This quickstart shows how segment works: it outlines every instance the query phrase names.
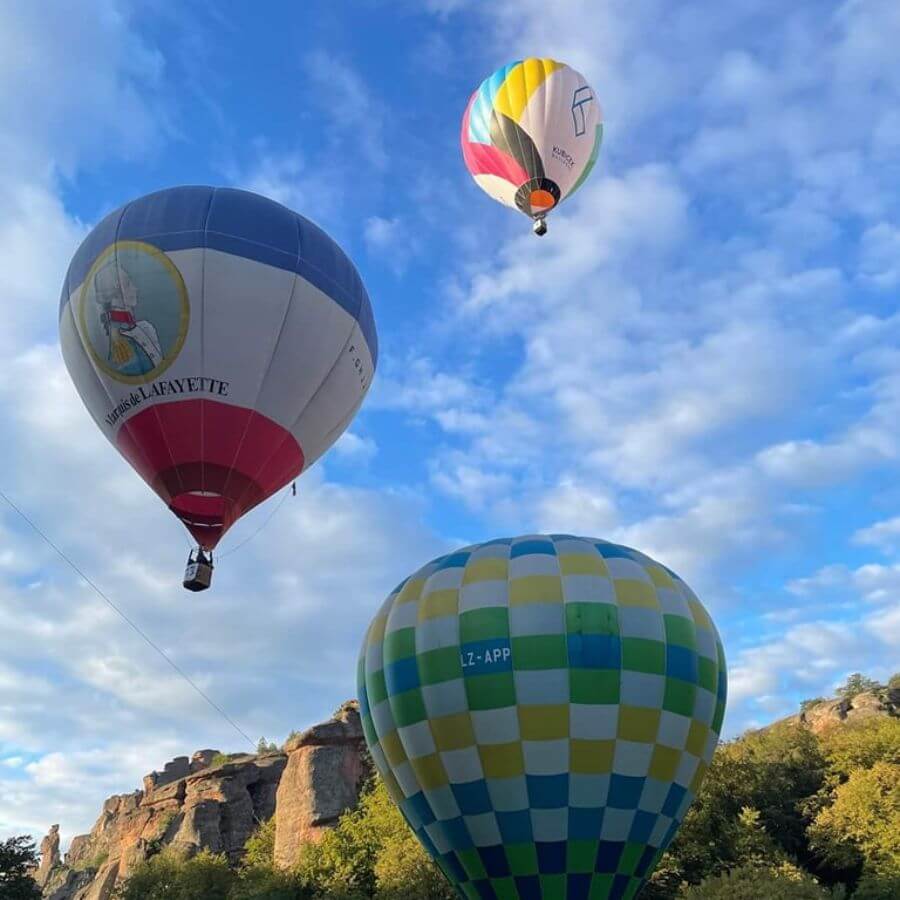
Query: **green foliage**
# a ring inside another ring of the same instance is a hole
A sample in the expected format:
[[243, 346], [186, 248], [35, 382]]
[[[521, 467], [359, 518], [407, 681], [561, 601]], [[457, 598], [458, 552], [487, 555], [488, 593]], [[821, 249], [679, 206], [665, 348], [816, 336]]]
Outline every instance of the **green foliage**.
[[823, 702], [827, 702], [827, 698], [819, 697], [802, 700], [800, 706], [801, 713], [808, 711], [811, 708]]
[[791, 863], [783, 862], [776, 866], [764, 866], [751, 863], [742, 865], [722, 874], [709, 877], [699, 885], [688, 888], [678, 896], [687, 900], [785, 900], [836, 900], [844, 895], [842, 890], [831, 891], [824, 888], [810, 875]]
[[297, 875], [276, 870], [271, 865], [254, 867], [242, 870], [235, 880], [228, 896], [228, 900], [309, 900], [310, 895]]
[[108, 859], [109, 855], [108, 851], [102, 851], [90, 858], [80, 860], [72, 867], [74, 871], [95, 870], [99, 870]]
[[224, 857], [205, 851], [190, 859], [171, 850], [166, 850], [138, 866], [117, 893], [118, 900], [229, 900], [236, 877]]
[[38, 857], [33, 840], [26, 836], [16, 836], [0, 842], [0, 896], [5, 900], [40, 900], [42, 894], [29, 872], [38, 865]]
[[275, 828], [276, 823], [274, 816], [267, 821], [259, 826], [245, 843], [245, 853], [243, 861], [244, 866], [252, 868], [262, 868], [274, 866]]
[[880, 761], [900, 764], [900, 719], [884, 716], [868, 718], [858, 724], [837, 726], [822, 735], [820, 739], [830, 773], [845, 781], [854, 770], [868, 768]]
[[884, 686], [875, 680], [869, 678], [859, 673], [853, 673], [848, 678], [844, 685], [838, 688], [836, 692], [838, 697], [845, 700], [851, 700], [861, 693], [867, 692], [880, 693]]
[[279, 748], [276, 743], [267, 741], [265, 737], [260, 737], [260, 738], [257, 744], [257, 753], [261, 755], [268, 753], [278, 752]]
[[225, 754], [220, 752], [215, 754], [212, 758], [210, 762], [210, 767], [213, 768], [223, 765], [229, 762], [230, 758], [228, 754]]

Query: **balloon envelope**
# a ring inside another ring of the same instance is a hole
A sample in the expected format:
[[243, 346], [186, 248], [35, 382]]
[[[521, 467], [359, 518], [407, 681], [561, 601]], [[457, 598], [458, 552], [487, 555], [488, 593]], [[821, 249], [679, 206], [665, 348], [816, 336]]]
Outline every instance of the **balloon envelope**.
[[726, 676], [722, 645], [707, 612], [685, 583], [669, 570], [636, 550], [597, 540], [555, 535], [492, 541], [434, 560], [401, 584], [386, 600], [368, 629], [359, 665], [358, 683], [364, 731], [376, 766], [412, 829], [463, 897], [587, 900], [634, 897], [669, 844], [699, 788], [717, 743], [725, 708]]
[[564, 64], [550, 59], [529, 58], [505, 66], [486, 79], [473, 95], [463, 117], [461, 141], [465, 164], [479, 186], [496, 200], [533, 218], [541, 218], [580, 187], [595, 165], [602, 139], [601, 111], [593, 90], [581, 74]]
[[377, 339], [370, 301], [356, 269], [337, 245], [318, 227], [277, 203], [248, 192], [210, 187], [179, 187], [144, 196], [109, 215], [89, 234], [74, 256], [63, 287], [60, 310], [60, 338], [65, 363], [83, 401], [101, 430], [187, 527], [201, 546], [211, 550], [235, 520], [307, 469], [345, 430], [369, 389], [377, 357]]

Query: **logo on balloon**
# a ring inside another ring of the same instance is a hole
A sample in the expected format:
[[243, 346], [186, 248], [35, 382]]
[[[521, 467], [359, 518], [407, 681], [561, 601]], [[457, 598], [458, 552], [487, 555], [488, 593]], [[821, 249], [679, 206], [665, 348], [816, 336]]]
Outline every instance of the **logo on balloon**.
[[79, 299], [80, 331], [84, 342], [97, 366], [112, 378], [125, 383], [146, 383], [163, 373], [177, 359], [186, 338], [190, 315], [187, 291], [181, 274], [166, 254], [150, 244], [134, 241], [120, 241], [111, 245], [96, 259], [85, 280]]
[[587, 129], [587, 125], [585, 107], [595, 99], [591, 87], [585, 86], [577, 88], [573, 95], [572, 110], [573, 118], [575, 129], [575, 136], [581, 136], [585, 134]]

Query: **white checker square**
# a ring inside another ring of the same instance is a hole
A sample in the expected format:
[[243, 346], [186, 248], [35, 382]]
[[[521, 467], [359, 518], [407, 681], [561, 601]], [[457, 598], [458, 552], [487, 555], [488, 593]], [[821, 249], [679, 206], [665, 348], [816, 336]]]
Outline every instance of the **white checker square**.
[[497, 607], [506, 607], [508, 603], [508, 582], [504, 579], [479, 581], [464, 585], [460, 590], [459, 601], [459, 609], [460, 613], [479, 609]]
[[664, 614], [676, 615], [692, 621], [692, 616], [690, 608], [687, 602], [677, 590], [666, 587], [657, 587], [657, 596], [661, 607]]
[[696, 627], [697, 647], [697, 653], [717, 663], [717, 649], [713, 632], [708, 629], [701, 627]]
[[564, 599], [566, 603], [603, 603], [615, 605], [616, 601], [613, 582], [610, 578], [598, 575], [564, 575], [562, 578]]
[[559, 564], [556, 556], [544, 553], [538, 553], [510, 558], [509, 565], [509, 580], [535, 575], [542, 575], [559, 576]]
[[534, 741], [525, 741], [521, 743], [525, 766], [526, 775], [555, 775], [568, 773], [569, 767], [569, 742], [567, 738], [560, 740]]
[[613, 770], [615, 774], [637, 777], [644, 777], [649, 768], [655, 745], [644, 743], [622, 740], [617, 740], [614, 751]]
[[383, 669], [383, 643], [380, 641], [368, 646], [365, 656], [365, 670], [368, 675]]
[[487, 710], [475, 710], [470, 713], [474, 734], [478, 745], [501, 744], [520, 740], [520, 731], [517, 706]]
[[373, 724], [377, 735], [381, 739], [395, 730], [395, 720], [388, 699], [386, 699], [371, 708], [371, 715]]
[[524, 775], [507, 778], [487, 778], [486, 782], [489, 795], [495, 812], [510, 812], [527, 810], [530, 805], [527, 788], [527, 783]]
[[434, 789], [423, 791], [436, 818], [443, 821], [449, 820], [460, 816], [461, 812], [450, 785], [443, 785]]
[[468, 708], [468, 700], [465, 689], [465, 684], [462, 677], [454, 680], [431, 685], [425, 685], [421, 689], [425, 706], [429, 718], [435, 718], [465, 712]]
[[428, 720], [397, 728], [404, 751], [409, 759], [416, 759], [433, 754], [437, 750]]
[[425, 830], [432, 842], [437, 852], [443, 855], [450, 851], [450, 844], [446, 836], [445, 830], [442, 826], [440, 822], [435, 822], [425, 826]]
[[472, 552], [469, 559], [469, 563], [477, 560], [498, 558], [503, 559], [508, 559], [510, 555], [510, 543], [496, 542], [483, 545], [478, 545]]
[[685, 787], [689, 787], [698, 767], [700, 761], [699, 758], [688, 752], [684, 752], [681, 757], [676, 772], [674, 780], [679, 784]]
[[637, 606], [620, 606], [618, 610], [618, 618], [621, 637], [633, 637], [665, 642], [666, 638], [663, 618], [659, 610]]
[[691, 791], [687, 791], [683, 797], [676, 813], [676, 818], [679, 822], [682, 821], [687, 812], [687, 811], [694, 799], [694, 795]]
[[604, 807], [607, 803], [610, 781], [610, 775], [593, 775], [578, 773], [571, 773], [569, 780], [569, 805], [573, 807], [586, 808], [593, 808]]
[[429, 594], [440, 590], [457, 589], [460, 587], [462, 581], [464, 569], [461, 567], [451, 567], [449, 568], [439, 569], [430, 576], [424, 586], [422, 594], [422, 599]]
[[408, 798], [418, 793], [420, 789], [419, 781], [413, 769], [408, 761], [405, 761], [392, 769], [393, 773], [403, 792], [404, 797]]
[[698, 685], [695, 694], [695, 702], [693, 714], [694, 718], [705, 724], [710, 725], [713, 719], [715, 711], [716, 699], [715, 695]]
[[663, 782], [648, 776], [645, 781], [641, 796], [638, 805], [638, 809], [653, 813], [660, 813], [666, 801], [671, 785], [669, 782]]
[[511, 637], [554, 635], [564, 635], [566, 631], [565, 616], [563, 605], [558, 603], [531, 603], [522, 605], [509, 607], [509, 629]]
[[399, 604], [394, 604], [387, 621], [385, 633], [389, 634], [404, 628], [413, 627], [417, 624], [418, 610], [418, 603], [414, 602]]
[[593, 543], [576, 537], [561, 537], [553, 542], [558, 556], [571, 555], [583, 555], [598, 556], [597, 550]]
[[628, 706], [636, 706], [654, 708], [662, 707], [665, 694], [665, 676], [632, 671], [625, 669], [620, 673], [620, 704]]
[[715, 732], [710, 729], [707, 735], [702, 757], [705, 763], [709, 764], [711, 761], [718, 743], [718, 737]]
[[619, 557], [605, 559], [606, 564], [613, 579], [618, 580], [622, 579], [629, 580], [634, 580], [652, 584], [652, 580], [643, 566], [631, 559]]
[[618, 704], [593, 705], [589, 704], [574, 704], [570, 705], [570, 734], [572, 738], [584, 740], [611, 740], [616, 738], [618, 733], [618, 724], [619, 708]]
[[635, 815], [635, 811], [610, 808], [605, 808], [604, 815], [600, 836], [600, 840], [611, 841], [626, 841], [630, 833]]
[[568, 806], [555, 809], [534, 809], [530, 811], [533, 835], [535, 842], [555, 842], [567, 840], [568, 834]]
[[672, 748], [681, 750], [685, 748], [692, 720], [690, 718], [662, 709], [660, 716], [660, 723], [657, 736], [657, 743]]
[[655, 848], [659, 848], [662, 844], [671, 825], [673, 820], [666, 815], [659, 815], [649, 837], [648, 844]]
[[425, 619], [418, 623], [415, 634], [415, 646], [417, 655], [433, 650], [459, 645], [459, 620], [457, 616], [444, 616], [444, 617]]
[[516, 694], [519, 704], [523, 706], [544, 705], [563, 705], [569, 703], [569, 670], [515, 670], [513, 674]]
[[484, 813], [486, 814], [465, 816], [464, 820], [474, 844], [478, 847], [495, 846], [503, 843], [496, 817], [494, 813]]
[[461, 749], [449, 751], [441, 751], [439, 755], [450, 782], [454, 784], [460, 784], [482, 779], [484, 775], [480, 757], [477, 747], [467, 747]]

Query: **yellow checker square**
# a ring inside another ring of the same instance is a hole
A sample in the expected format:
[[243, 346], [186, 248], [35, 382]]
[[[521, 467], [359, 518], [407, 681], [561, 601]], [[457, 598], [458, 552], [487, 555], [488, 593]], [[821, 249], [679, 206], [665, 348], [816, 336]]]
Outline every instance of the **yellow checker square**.
[[569, 734], [569, 705], [545, 705], [519, 706], [518, 711], [521, 739], [533, 741], [556, 740], [568, 738]]
[[385, 756], [392, 766], [398, 766], [407, 760], [407, 756], [403, 747], [398, 731], [395, 730], [380, 738], [380, 743]]
[[419, 601], [423, 588], [426, 582], [426, 578], [418, 578], [414, 579], [409, 579], [398, 594], [395, 603], [400, 604], [415, 602]]
[[387, 770], [382, 775], [385, 786], [392, 800], [398, 805], [402, 805], [406, 798], [403, 793], [402, 789], [391, 771]]
[[498, 580], [506, 581], [508, 577], [508, 560], [501, 558], [485, 558], [469, 562], [465, 568], [462, 583], [464, 585], [485, 581]]
[[580, 774], [606, 774], [612, 772], [615, 747], [615, 740], [589, 740], [573, 739], [570, 743], [570, 772]]
[[510, 743], [479, 746], [479, 751], [485, 778], [506, 778], [524, 775], [525, 767], [521, 742], [515, 741]]
[[558, 558], [561, 575], [592, 575], [609, 577], [609, 571], [603, 558], [598, 554], [561, 554]]
[[367, 637], [367, 641], [368, 645], [373, 645], [383, 643], [387, 621], [387, 612], [374, 619], [370, 627]]
[[532, 575], [514, 579], [509, 584], [509, 605], [513, 606], [540, 603], [563, 603], [562, 583], [559, 576], [549, 575]]
[[449, 780], [440, 757], [437, 753], [409, 761], [420, 786], [423, 790], [431, 790], [447, 784]]
[[655, 586], [673, 589], [675, 588], [675, 581], [671, 575], [661, 566], [655, 565], [647, 565], [645, 568]]
[[692, 596], [688, 596], [687, 600], [696, 626], [710, 630], [714, 629], [710, 618], [706, 611], [697, 599]]
[[425, 620], [450, 616], [458, 614], [459, 604], [458, 591], [454, 589], [442, 589], [430, 593], [421, 598], [418, 609], [418, 618], [420, 622]]
[[662, 782], [674, 781], [682, 751], [661, 745], [656, 745], [651, 760], [649, 771], [649, 776]]
[[614, 583], [616, 598], [620, 605], [630, 607], [638, 607], [658, 609], [660, 605], [655, 589], [651, 584], [631, 579], [616, 579]]
[[621, 706], [619, 710], [618, 729], [618, 739], [634, 742], [651, 744], [656, 741], [660, 722], [660, 710], [642, 707]]
[[691, 722], [685, 749], [690, 753], [698, 757], [702, 757], [705, 746], [708, 733], [708, 726], [696, 719]]
[[431, 731], [438, 751], [446, 751], [462, 749], [476, 744], [470, 716], [467, 712], [433, 718], [430, 722]]

